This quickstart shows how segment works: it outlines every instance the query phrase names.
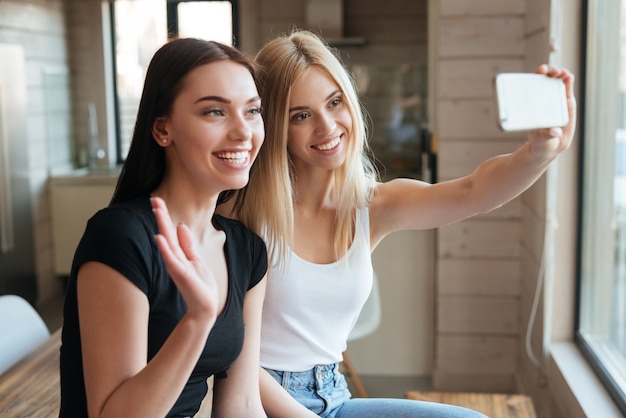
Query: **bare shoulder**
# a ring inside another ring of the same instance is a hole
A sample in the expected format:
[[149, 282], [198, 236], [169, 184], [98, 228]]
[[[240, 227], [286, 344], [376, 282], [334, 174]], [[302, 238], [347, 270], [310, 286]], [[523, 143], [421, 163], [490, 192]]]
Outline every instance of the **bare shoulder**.
[[370, 219], [371, 241], [373, 246], [379, 242], [383, 237], [392, 232], [413, 227], [407, 220], [414, 219], [417, 207], [422, 200], [419, 196], [425, 193], [430, 184], [419, 180], [406, 178], [398, 178], [385, 182], [377, 183], [372, 201], [370, 205]]

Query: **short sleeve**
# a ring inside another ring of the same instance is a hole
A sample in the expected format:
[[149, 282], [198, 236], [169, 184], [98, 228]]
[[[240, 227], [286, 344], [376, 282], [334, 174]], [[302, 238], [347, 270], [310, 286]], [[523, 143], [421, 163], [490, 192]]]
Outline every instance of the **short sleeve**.
[[256, 286], [263, 278], [267, 272], [268, 266], [267, 250], [264, 241], [259, 236], [248, 230], [250, 237], [251, 255], [252, 253], [252, 269], [250, 281], [248, 287], [249, 290]]
[[225, 231], [229, 256], [229, 267], [234, 273], [238, 281], [241, 280], [241, 289], [250, 290], [260, 282], [265, 275], [268, 267], [267, 252], [266, 246], [264, 242], [259, 236], [249, 229], [241, 222], [237, 220], [226, 218], [216, 215], [215, 220], [221, 227]]
[[147, 218], [150, 214], [126, 208], [119, 208], [111, 207], [102, 210], [95, 214], [88, 222], [83, 236], [78, 246], [74, 259], [72, 268], [76, 273], [80, 266], [87, 262], [93, 261], [102, 263], [114, 269], [127, 278], [141, 289], [144, 293], [148, 294], [153, 285], [150, 278], [154, 277], [156, 242], [154, 238], [156, 226], [152, 226]]

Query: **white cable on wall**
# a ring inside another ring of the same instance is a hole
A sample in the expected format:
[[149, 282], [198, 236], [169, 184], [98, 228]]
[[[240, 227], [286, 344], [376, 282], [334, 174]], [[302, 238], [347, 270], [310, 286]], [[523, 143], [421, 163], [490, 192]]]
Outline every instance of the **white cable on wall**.
[[525, 346], [527, 354], [529, 358], [537, 368], [541, 368], [541, 362], [534, 353], [532, 346], [532, 335], [542, 291], [544, 292], [543, 314], [543, 320], [544, 326], [543, 330], [542, 353], [544, 361], [549, 354], [549, 346], [551, 339], [552, 311], [552, 302], [554, 271], [554, 238], [558, 225], [556, 213], [557, 205], [558, 177], [558, 160], [553, 162], [546, 172], [546, 200], [544, 234], [543, 247], [532, 306], [527, 326], [525, 338]]
[[[532, 346], [532, 334], [535, 323], [540, 298], [543, 290], [544, 295], [543, 302], [543, 319], [542, 354], [544, 362], [548, 359], [551, 339], [552, 339], [553, 289], [555, 257], [555, 235], [558, 228], [557, 207], [558, 181], [558, 159], [552, 162], [545, 174], [546, 180], [546, 202], [543, 246], [534, 297], [526, 332], [526, 351], [529, 358], [538, 369], [542, 364], [533, 351]], [[550, 4], [549, 39], [549, 64], [560, 65], [563, 61], [561, 44], [563, 39], [563, 5], [561, 0], [552, 0]]]

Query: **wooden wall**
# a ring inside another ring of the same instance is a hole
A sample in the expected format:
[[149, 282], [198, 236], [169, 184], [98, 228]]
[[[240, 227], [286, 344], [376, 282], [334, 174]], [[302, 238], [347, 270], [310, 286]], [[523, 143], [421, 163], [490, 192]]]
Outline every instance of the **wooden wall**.
[[[523, 332], [520, 306], [523, 209], [519, 198], [495, 211], [439, 229], [437, 243], [435, 368], [432, 382], [436, 389], [503, 392], [515, 390], [515, 376], [519, 351], [518, 341]], [[439, 165], [439, 180], [447, 180], [471, 173], [480, 162], [492, 156], [512, 151], [522, 143], [523, 137], [516, 134], [503, 134], [497, 126], [492, 81], [495, 73], [524, 71], [526, 0], [441, 0], [432, 2], [431, 22], [434, 26], [430, 33], [432, 79], [435, 87], [431, 97], [436, 115], [434, 129], [438, 139]]]
[[[390, 0], [383, 3], [370, 0], [343, 0], [344, 20], [343, 37], [360, 37], [365, 39], [366, 46], [348, 47], [342, 48], [350, 62], [367, 63], [403, 63], [407, 61], [422, 62], [426, 61], [426, 41], [427, 29], [426, 0]], [[242, 0], [242, 7], [255, 17], [242, 16], [242, 23], [250, 22], [251, 26], [247, 28], [242, 27], [242, 49], [255, 53], [266, 42], [277, 35], [288, 32], [294, 27], [305, 28], [307, 0]]]
[[[544, 256], [544, 245], [547, 204], [550, 198], [546, 195], [550, 191], [548, 186], [550, 174], [543, 176], [522, 198], [523, 219], [522, 250], [522, 279], [520, 311], [523, 329], [518, 342], [519, 355], [517, 368], [518, 390], [529, 393], [533, 398], [538, 415], [543, 417], [556, 416], [548, 414], [546, 398], [550, 396], [545, 383], [544, 356], [544, 332], [545, 328], [544, 301], [546, 282], [540, 282], [539, 278], [542, 260]], [[538, 65], [551, 61], [550, 50], [550, 17], [551, 3], [539, 0], [527, 0], [527, 11], [525, 19], [525, 41], [527, 52], [524, 63], [524, 71], [533, 71]], [[538, 297], [536, 318], [529, 328], [528, 323], [531, 313], [538, 285], [541, 291]], [[530, 353], [528, 352], [525, 339], [527, 330], [530, 332]], [[545, 271], [546, 279], [550, 273]], [[550, 247], [547, 252], [553, 251]], [[541, 362], [536, 365], [534, 361]]]

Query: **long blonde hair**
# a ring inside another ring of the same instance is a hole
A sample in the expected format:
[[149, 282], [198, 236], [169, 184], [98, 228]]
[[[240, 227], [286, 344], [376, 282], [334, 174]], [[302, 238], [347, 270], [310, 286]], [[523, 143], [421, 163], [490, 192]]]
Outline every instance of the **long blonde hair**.
[[370, 202], [377, 173], [369, 157], [370, 150], [367, 141], [366, 113], [359, 100], [355, 84], [335, 52], [321, 38], [309, 31], [297, 30], [274, 39], [265, 45], [256, 55], [255, 60], [262, 68], [259, 85], [264, 110], [263, 114], [266, 132], [265, 140], [256, 162], [251, 171], [249, 185], [239, 193], [235, 206], [235, 211], [239, 219], [266, 239], [271, 260], [278, 260], [282, 264], [286, 258], [288, 247], [293, 244], [294, 224], [294, 173], [287, 147], [289, 116], [289, 105], [292, 87], [297, 80], [313, 66], [323, 71], [337, 83], [342, 91], [353, 121], [345, 163], [334, 171], [334, 199], [337, 203], [335, 224], [337, 232], [334, 241], [334, 248], [337, 258], [345, 253], [351, 244], [354, 233], [355, 208], [366, 207]]

